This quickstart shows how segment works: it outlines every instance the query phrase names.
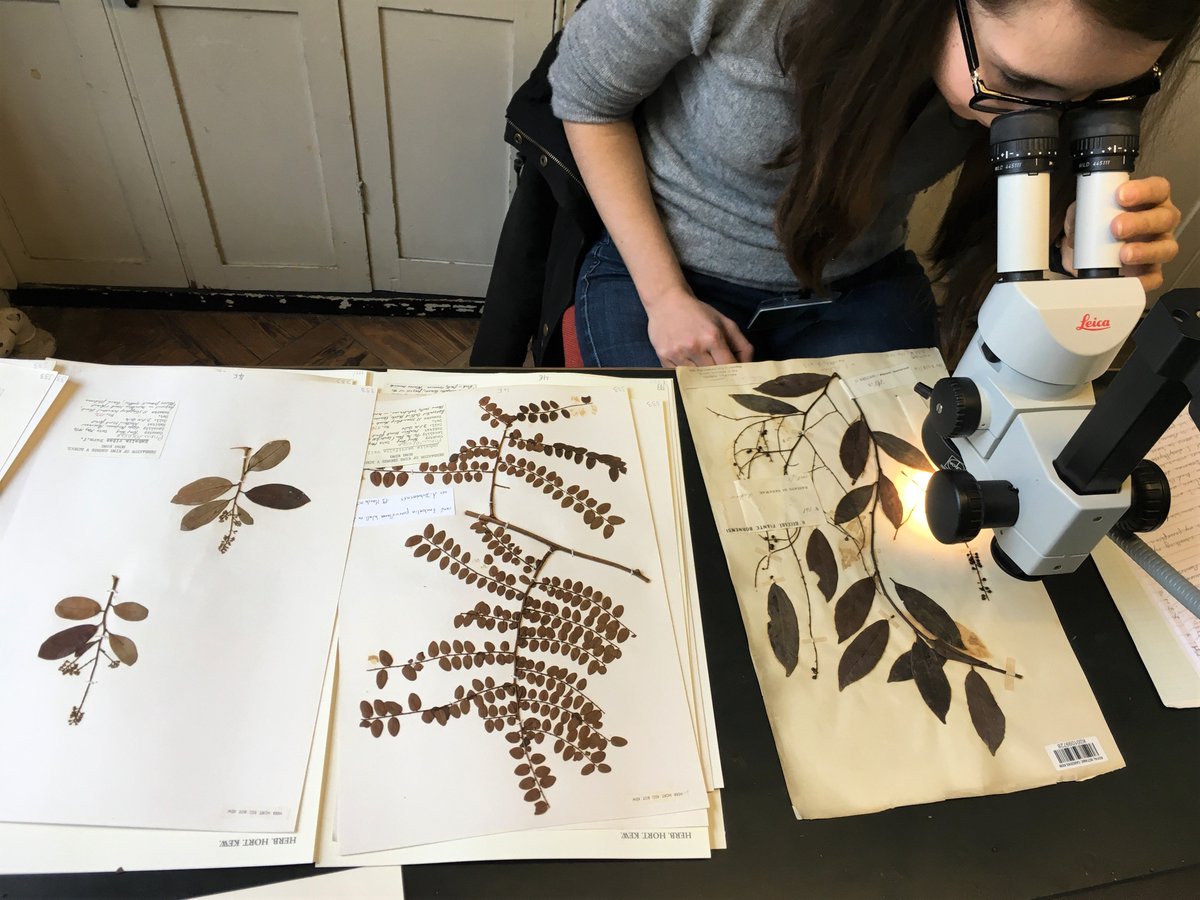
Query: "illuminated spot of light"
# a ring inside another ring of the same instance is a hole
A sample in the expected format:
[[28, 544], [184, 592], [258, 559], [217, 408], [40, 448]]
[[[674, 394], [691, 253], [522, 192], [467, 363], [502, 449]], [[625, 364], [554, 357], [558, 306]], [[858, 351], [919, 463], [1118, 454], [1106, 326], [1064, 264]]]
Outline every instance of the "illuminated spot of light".
[[904, 528], [913, 528], [923, 536], [932, 537], [927, 521], [925, 511], [925, 491], [931, 477], [931, 473], [923, 472], [916, 472], [911, 474], [897, 486], [906, 515], [910, 516]]

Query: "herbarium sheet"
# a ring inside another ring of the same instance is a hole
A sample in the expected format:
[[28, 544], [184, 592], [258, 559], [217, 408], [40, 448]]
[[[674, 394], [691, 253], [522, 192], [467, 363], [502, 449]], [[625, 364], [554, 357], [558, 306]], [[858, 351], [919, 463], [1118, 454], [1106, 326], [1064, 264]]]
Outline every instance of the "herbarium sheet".
[[1090, 777], [1122, 767], [1123, 761], [1042, 586], [1009, 579], [995, 567], [983, 538], [970, 545], [943, 546], [933, 538], [923, 520], [923, 487], [933, 469], [917, 437], [926, 408], [912, 391], [915, 381], [931, 383], [946, 373], [934, 350], [677, 370], [687, 413], [795, 812], [802, 818], [841, 816], [954, 797], [998, 793]]
[[337, 707], [340, 763], [337, 838], [342, 852], [352, 854], [525, 829], [704, 809], [707, 798], [663, 581], [628, 396], [622, 387], [597, 390], [537, 386], [444, 394], [379, 404], [367, 459], [368, 472], [342, 593], [341, 659]]
[[22, 687], [0, 692], [0, 715], [10, 739], [0, 744], [0, 821], [228, 831], [294, 832], [374, 403], [373, 388], [206, 369], [120, 368], [66, 363], [61, 368], [71, 378], [23, 478], [19, 500], [0, 552], [0, 684]]

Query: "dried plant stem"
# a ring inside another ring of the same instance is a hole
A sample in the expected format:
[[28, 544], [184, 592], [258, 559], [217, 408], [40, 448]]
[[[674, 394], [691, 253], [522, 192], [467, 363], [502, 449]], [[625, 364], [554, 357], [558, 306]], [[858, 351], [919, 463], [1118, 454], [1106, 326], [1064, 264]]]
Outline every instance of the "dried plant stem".
[[230, 517], [228, 531], [222, 545], [227, 547], [232, 543], [235, 526], [238, 520], [237, 514], [239, 510], [238, 501], [241, 495], [248, 469], [249, 459], [252, 447], [235, 447], [229, 449], [240, 450], [244, 453], [241, 468], [241, 472], [229, 511]]
[[102, 649], [102, 643], [108, 632], [107, 625], [107, 617], [113, 604], [119, 580], [118, 576], [112, 575], [112, 584], [102, 616], [99, 633], [94, 646], [96, 651], [89, 677], [84, 693], [79, 703], [72, 711], [69, 718], [70, 724], [77, 724], [83, 718], [83, 709], [94, 680], [101, 654], [110, 659]]
[[468, 510], [464, 513], [469, 517], [474, 518], [486, 523], [498, 526], [538, 541], [551, 550], [565, 553], [572, 556], [614, 568], [632, 575], [646, 583], [650, 583], [650, 578], [640, 571], [611, 560], [585, 553], [565, 546], [553, 540], [500, 519], [491, 514], [483, 514]]
[[819, 655], [818, 646], [813, 631], [813, 616], [811, 595], [804, 567], [801, 563], [795, 545], [803, 530], [798, 527], [794, 536], [789, 534], [788, 548], [791, 552], [795, 560], [801, 576], [800, 580], [805, 593], [808, 616], [808, 625], [809, 641], [813, 646], [814, 663], [810, 670], [815, 681], [819, 676]]

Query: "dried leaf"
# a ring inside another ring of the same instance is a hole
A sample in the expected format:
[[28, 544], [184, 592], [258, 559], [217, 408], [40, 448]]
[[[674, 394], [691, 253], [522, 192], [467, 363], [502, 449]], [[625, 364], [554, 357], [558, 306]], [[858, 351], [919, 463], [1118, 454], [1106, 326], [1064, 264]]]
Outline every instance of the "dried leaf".
[[244, 495], [250, 500], [261, 506], [279, 510], [288, 510], [300, 507], [310, 502], [310, 498], [298, 489], [290, 485], [282, 484], [268, 484], [254, 487], [246, 491]]
[[777, 584], [772, 584], [769, 590], [767, 608], [769, 619], [767, 628], [769, 641], [776, 658], [785, 669], [786, 675], [790, 676], [797, 665], [799, 646], [799, 625], [793, 604], [785, 591]]
[[135, 644], [131, 639], [110, 632], [108, 636], [109, 645], [115, 656], [124, 664], [131, 666], [137, 662], [138, 652]]
[[918, 470], [933, 473], [935, 468], [922, 451], [907, 441], [887, 432], [876, 431], [871, 434], [880, 449], [895, 460], [905, 465]]
[[212, 476], [197, 479], [181, 488], [172, 499], [171, 503], [192, 506], [211, 501], [215, 499], [235, 485], [227, 478]]
[[881, 473], [878, 482], [880, 504], [886, 517], [895, 529], [899, 529], [903, 521], [903, 505], [898, 492], [893, 482], [885, 475]]
[[99, 628], [99, 624], [83, 624], [70, 627], [54, 634], [45, 640], [39, 649], [38, 654], [39, 658], [50, 660], [62, 659], [72, 654], [80, 646], [88, 642], [95, 634]]
[[740, 405], [757, 413], [769, 415], [785, 415], [798, 413], [799, 409], [785, 402], [756, 394], [730, 394], [731, 398]]
[[890, 635], [888, 620], [879, 620], [862, 630], [859, 634], [845, 649], [839, 662], [838, 671], [839, 691], [870, 673], [882, 657]]
[[970, 716], [977, 733], [994, 756], [1005, 737], [1006, 719], [985, 680], [973, 667], [968, 673], [965, 680], [965, 690]]
[[384, 728], [384, 722], [380, 719], [376, 719], [371, 722], [369, 727], [372, 736], [377, 738], [382, 735]]
[[911, 662], [912, 650], [904, 652], [901, 656], [896, 659], [891, 668], [887, 679], [889, 683], [893, 683], [907, 681], [913, 678]]
[[371, 704], [368, 701], [364, 700], [360, 702], [360, 714], [362, 718], [370, 718], [373, 712]]
[[910, 652], [913, 679], [924, 702], [943, 724], [950, 705], [951, 697], [951, 689], [939, 657], [923, 641], [917, 640]]
[[875, 581], [873, 577], [866, 577], [851, 585], [837, 602], [835, 609], [835, 625], [839, 643], [843, 642], [855, 634], [864, 624], [872, 606], [876, 591]]
[[394, 737], [398, 735], [400, 730], [400, 719], [393, 717], [388, 720], [387, 729], [390, 735]]
[[422, 705], [420, 697], [414, 693], [410, 693], [408, 699], [409, 709], [414, 712], [420, 710]]
[[120, 618], [127, 621], [140, 621], [145, 619], [148, 615], [148, 609], [139, 603], [133, 602], [125, 602], [114, 605], [113, 612]]
[[252, 525], [255, 523], [253, 518], [247, 509], [239, 505], [237, 511], [238, 517], [242, 525]]
[[761, 393], [777, 397], [797, 397], [806, 395], [824, 388], [830, 380], [831, 376], [818, 373], [795, 373], [781, 376], [760, 385], [755, 389]]
[[216, 519], [231, 501], [218, 499], [194, 507], [185, 514], [181, 522], [180, 531], [191, 531], [203, 526]]
[[379, 669], [376, 674], [376, 684], [378, 689], [384, 689], [388, 681], [389, 673], [386, 669]]
[[960, 631], [956, 623], [942, 607], [921, 591], [892, 580], [902, 603], [916, 622], [930, 634], [954, 648], [965, 650]]
[[393, 665], [394, 659], [391, 653], [384, 649], [381, 649], [378, 654], [378, 658], [381, 664], [386, 667]]
[[101, 605], [93, 599], [80, 596], [72, 596], [60, 600], [55, 607], [55, 612], [59, 617], [70, 620], [80, 620], [89, 618], [101, 612]]
[[807, 543], [806, 552], [806, 562], [809, 569], [818, 576], [818, 588], [828, 603], [836, 591], [838, 580], [838, 569], [832, 548], [824, 534], [818, 529], [814, 529]]
[[864, 512], [871, 500], [875, 487], [874, 483], [855, 488], [848, 492], [839, 502], [835, 510], [834, 520], [835, 524], [843, 524], [856, 518]]
[[284, 460], [290, 453], [290, 442], [286, 440], [275, 440], [265, 444], [249, 458], [247, 465], [247, 471], [265, 471], [276, 466]]
[[865, 420], [860, 417], [848, 427], [842, 439], [839, 451], [839, 457], [843, 468], [854, 482], [861, 476], [867, 463], [870, 446], [870, 432]]

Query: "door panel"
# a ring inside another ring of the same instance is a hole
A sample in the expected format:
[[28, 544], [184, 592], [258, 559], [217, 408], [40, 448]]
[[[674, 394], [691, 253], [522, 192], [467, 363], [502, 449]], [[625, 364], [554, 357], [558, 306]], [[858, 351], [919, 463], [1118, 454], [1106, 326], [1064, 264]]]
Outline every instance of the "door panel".
[[102, 5], [86, 0], [0, 0], [0, 241], [18, 282], [182, 287], [187, 281]]

